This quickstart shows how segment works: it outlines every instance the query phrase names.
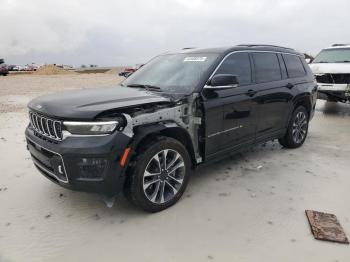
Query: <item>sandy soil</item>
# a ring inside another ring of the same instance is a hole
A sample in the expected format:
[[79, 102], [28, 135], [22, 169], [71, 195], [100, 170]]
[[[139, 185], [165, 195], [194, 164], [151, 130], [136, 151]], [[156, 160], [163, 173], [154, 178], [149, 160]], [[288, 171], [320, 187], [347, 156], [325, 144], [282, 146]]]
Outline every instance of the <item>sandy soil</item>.
[[0, 113], [2, 113], [26, 110], [27, 103], [33, 98], [37, 96], [55, 92], [60, 92], [73, 89], [82, 88], [105, 87], [115, 86], [119, 82], [125, 79], [114, 74], [70, 74], [68, 75], [16, 75], [5, 77], [0, 77]]
[[27, 121], [25, 106], [29, 99], [37, 95], [72, 88], [114, 85], [117, 80], [115, 76], [98, 74], [94, 76], [88, 75], [43, 77], [23, 76], [0, 79], [0, 96], [2, 108], [0, 119], [0, 261], [100, 261], [279, 261], [318, 261], [350, 261], [350, 246], [314, 240], [304, 213], [304, 209], [312, 209], [336, 214], [346, 233], [350, 237], [349, 174], [350, 160], [350, 106], [319, 102], [316, 115], [311, 123], [309, 137], [302, 148], [295, 150], [282, 149], [278, 142], [271, 142], [248, 151], [201, 168], [194, 173], [184, 197], [178, 204], [163, 212], [155, 214], [147, 214], [132, 207], [124, 198], [120, 198], [113, 208], [107, 208], [98, 195], [70, 191], [59, 187], [42, 176], [34, 167], [25, 146], [24, 131]]

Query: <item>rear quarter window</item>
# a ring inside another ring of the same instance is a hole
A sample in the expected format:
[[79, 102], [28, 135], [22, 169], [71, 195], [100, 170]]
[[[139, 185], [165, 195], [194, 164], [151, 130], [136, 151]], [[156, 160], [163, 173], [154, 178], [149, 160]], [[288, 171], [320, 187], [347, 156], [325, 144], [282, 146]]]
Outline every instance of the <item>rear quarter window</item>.
[[275, 81], [280, 80], [282, 79], [281, 75], [281, 71], [277, 54], [274, 53], [262, 52], [260, 53], [254, 53], [252, 54], [254, 63], [255, 71], [255, 78], [257, 83], [261, 83]]
[[289, 77], [292, 78], [301, 77], [306, 75], [306, 72], [303, 65], [301, 60], [299, 56], [283, 54], [283, 59], [284, 59], [288, 74]]

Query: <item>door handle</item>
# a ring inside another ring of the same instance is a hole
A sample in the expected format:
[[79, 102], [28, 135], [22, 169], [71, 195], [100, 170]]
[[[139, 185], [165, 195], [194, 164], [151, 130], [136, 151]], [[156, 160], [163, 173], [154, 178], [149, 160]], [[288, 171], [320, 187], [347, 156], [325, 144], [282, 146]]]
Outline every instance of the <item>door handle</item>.
[[247, 95], [251, 97], [253, 96], [258, 92], [251, 89], [250, 89], [246, 92], [246, 96]]
[[289, 89], [291, 89], [295, 86], [293, 84], [289, 83], [285, 86]]

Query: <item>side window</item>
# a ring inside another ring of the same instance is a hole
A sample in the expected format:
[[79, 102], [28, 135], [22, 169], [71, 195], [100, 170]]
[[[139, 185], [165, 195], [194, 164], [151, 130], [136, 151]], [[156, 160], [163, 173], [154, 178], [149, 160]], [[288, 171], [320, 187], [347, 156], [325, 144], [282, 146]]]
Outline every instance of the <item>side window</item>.
[[233, 54], [232, 54], [226, 58], [218, 69], [215, 74], [232, 74], [237, 76], [240, 85], [246, 85], [251, 83], [251, 69], [249, 57], [248, 53], [235, 53]]
[[296, 77], [301, 77], [306, 75], [306, 73], [303, 65], [299, 57], [295, 55], [288, 55], [284, 54], [283, 57], [285, 62], [289, 77], [293, 78]]
[[256, 82], [259, 83], [281, 80], [281, 72], [277, 55], [274, 53], [263, 52], [259, 53], [254, 53], [253, 55], [253, 59], [255, 67], [255, 74]]

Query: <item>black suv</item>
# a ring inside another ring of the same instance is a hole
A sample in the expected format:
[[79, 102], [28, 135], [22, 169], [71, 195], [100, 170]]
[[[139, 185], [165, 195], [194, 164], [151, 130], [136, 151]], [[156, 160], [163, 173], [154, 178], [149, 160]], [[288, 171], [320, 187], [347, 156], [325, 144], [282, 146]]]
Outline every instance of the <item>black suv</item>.
[[312, 73], [300, 53], [288, 48], [264, 45], [241, 45], [229, 48], [187, 49], [179, 52], [162, 54], [154, 58], [118, 86], [111, 88], [88, 89], [44, 96], [33, 100], [28, 104], [30, 123], [26, 130], [27, 145], [35, 165], [42, 174], [57, 184], [72, 189], [102, 193], [108, 196], [115, 196], [123, 190], [127, 198], [133, 203], [150, 212], [160, 211], [174, 204], [184, 192], [192, 169], [203, 163], [269, 140], [278, 139], [283, 146], [290, 148], [296, 148], [302, 145], [306, 138], [308, 130], [308, 124], [314, 113], [317, 91], [317, 86]]

